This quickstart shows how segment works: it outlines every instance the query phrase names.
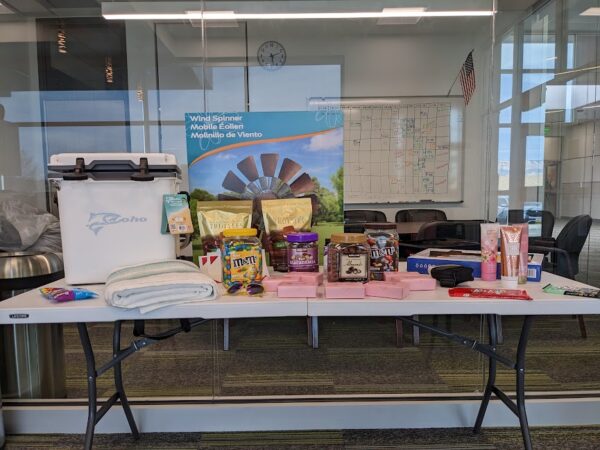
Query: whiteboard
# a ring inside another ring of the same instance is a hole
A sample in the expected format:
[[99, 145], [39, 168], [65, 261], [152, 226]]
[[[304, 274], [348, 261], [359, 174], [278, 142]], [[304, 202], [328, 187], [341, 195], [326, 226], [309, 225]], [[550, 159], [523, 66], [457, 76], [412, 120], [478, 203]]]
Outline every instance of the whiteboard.
[[319, 110], [341, 110], [344, 114], [344, 202], [349, 204], [364, 203], [456, 202], [462, 201], [462, 194], [464, 101], [462, 97], [443, 97], [356, 98], [339, 99], [313, 98], [309, 100], [309, 108]]

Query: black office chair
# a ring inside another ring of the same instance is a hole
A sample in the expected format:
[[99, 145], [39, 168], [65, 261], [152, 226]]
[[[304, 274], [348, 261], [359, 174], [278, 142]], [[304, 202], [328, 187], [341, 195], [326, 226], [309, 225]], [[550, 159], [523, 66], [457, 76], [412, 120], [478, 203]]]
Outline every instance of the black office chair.
[[373, 210], [345, 210], [344, 213], [344, 223], [357, 222], [386, 222], [387, 218], [384, 212]]
[[[535, 253], [541, 253], [548, 255], [544, 260], [543, 270], [574, 280], [579, 271], [579, 257], [582, 249], [588, 237], [592, 223], [592, 218], [588, 215], [580, 215], [570, 219], [560, 232], [556, 239], [550, 239], [543, 241], [547, 244], [543, 246], [535, 245], [529, 246], [529, 251]], [[578, 318], [582, 337], [587, 338], [587, 332], [583, 316], [579, 315]]]
[[344, 212], [344, 231], [348, 233], [364, 233], [364, 226], [365, 223], [382, 223], [388, 221], [384, 212], [373, 210], [348, 210]]
[[418, 231], [416, 239], [409, 242], [400, 242], [399, 249], [399, 258], [404, 259], [413, 254], [429, 248], [464, 250], [472, 250], [476, 251], [480, 250], [480, 226], [482, 221], [476, 220], [471, 221], [436, 221], [423, 224]]
[[480, 237], [481, 221], [473, 220], [475, 221], [441, 221], [429, 222], [422, 225], [417, 235], [417, 240], [440, 239], [451, 239], [475, 242], [480, 242]]
[[406, 222], [421, 222], [444, 221], [448, 219], [444, 211], [435, 209], [408, 209], [396, 211], [395, 219], [395, 223]]
[[[541, 218], [541, 236], [530, 239], [535, 246], [538, 242], [536, 241], [544, 241], [552, 238], [555, 220], [554, 216], [550, 211], [529, 209], [530, 210], [516, 209], [512, 209], [508, 211], [508, 223], [511, 224], [524, 223], [529, 222], [538, 218]], [[539, 245], [544, 245], [544, 243], [540, 243]]]

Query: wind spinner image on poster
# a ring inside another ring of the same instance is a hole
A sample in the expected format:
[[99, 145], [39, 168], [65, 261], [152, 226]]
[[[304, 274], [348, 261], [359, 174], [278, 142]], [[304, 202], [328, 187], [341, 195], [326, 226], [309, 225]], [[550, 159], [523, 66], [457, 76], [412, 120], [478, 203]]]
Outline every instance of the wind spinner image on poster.
[[192, 198], [192, 209], [194, 201], [217, 200], [254, 200], [255, 224], [259, 218], [259, 200], [269, 199], [309, 197], [313, 203], [313, 229], [328, 235], [332, 231], [341, 230], [343, 219], [343, 112], [337, 111], [278, 112], [220, 113], [187, 113], [185, 117], [190, 191]]

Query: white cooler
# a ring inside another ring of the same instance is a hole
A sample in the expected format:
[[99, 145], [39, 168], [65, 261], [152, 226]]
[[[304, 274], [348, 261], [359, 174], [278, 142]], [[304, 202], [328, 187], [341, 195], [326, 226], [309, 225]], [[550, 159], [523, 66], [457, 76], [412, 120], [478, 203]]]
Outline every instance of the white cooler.
[[141, 154], [137, 153], [116, 153], [76, 154], [52, 155], [49, 166], [49, 179], [57, 185], [65, 277], [68, 284], [104, 283], [109, 272], [117, 267], [158, 260], [175, 259], [177, 241], [173, 235], [161, 233], [163, 194], [177, 193], [180, 180], [180, 172], [174, 155], [158, 153]]

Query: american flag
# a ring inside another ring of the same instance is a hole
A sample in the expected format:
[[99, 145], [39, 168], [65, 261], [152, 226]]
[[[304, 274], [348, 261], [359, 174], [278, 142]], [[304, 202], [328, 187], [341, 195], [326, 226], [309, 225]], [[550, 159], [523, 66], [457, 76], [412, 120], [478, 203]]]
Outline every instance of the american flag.
[[468, 104], [475, 90], [476, 86], [475, 73], [474, 69], [473, 56], [472, 57], [473, 50], [468, 55], [460, 71], [460, 80], [462, 88], [465, 104], [469, 105]]

